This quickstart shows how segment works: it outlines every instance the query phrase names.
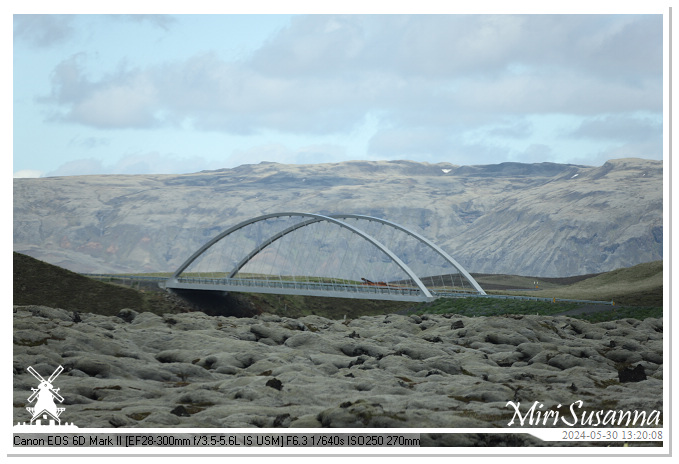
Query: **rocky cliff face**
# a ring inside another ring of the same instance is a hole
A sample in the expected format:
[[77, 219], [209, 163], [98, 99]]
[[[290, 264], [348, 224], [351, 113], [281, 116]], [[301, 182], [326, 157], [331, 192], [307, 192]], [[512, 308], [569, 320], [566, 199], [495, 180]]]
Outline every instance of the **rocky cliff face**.
[[14, 180], [14, 250], [78, 272], [132, 272], [173, 271], [195, 250], [219, 232], [243, 220], [265, 213], [288, 211], [367, 214], [399, 223], [437, 242], [470, 272], [523, 274], [548, 277], [595, 273], [663, 258], [663, 161], [623, 159], [610, 161], [599, 167], [547, 163], [531, 164], [512, 163], [478, 166], [461, 166], [400, 161], [364, 161], [310, 165], [285, 165], [270, 163], [182, 175], [86, 176]]

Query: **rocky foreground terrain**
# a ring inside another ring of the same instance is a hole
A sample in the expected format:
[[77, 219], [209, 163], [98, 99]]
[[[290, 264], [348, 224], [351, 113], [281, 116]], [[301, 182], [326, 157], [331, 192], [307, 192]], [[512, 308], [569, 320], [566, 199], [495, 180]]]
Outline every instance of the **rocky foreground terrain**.
[[[567, 407], [580, 399], [586, 412], [605, 410], [644, 411], [663, 410], [663, 319], [623, 320], [593, 324], [563, 316], [464, 317], [455, 315], [406, 315], [366, 316], [351, 320], [333, 320], [313, 315], [295, 319], [265, 314], [250, 318], [212, 317], [198, 312], [162, 316], [125, 309], [116, 316], [78, 314], [42, 306], [14, 306], [14, 423], [28, 421], [27, 399], [37, 382], [26, 369], [31, 365], [46, 378], [61, 364], [65, 369], [54, 383], [65, 399], [62, 420], [87, 428], [191, 427], [210, 428], [272, 427], [377, 428], [466, 428], [471, 433], [455, 437], [430, 434], [428, 444], [457, 446], [479, 445], [483, 439], [473, 433], [473, 428], [506, 427], [514, 415], [508, 401], [520, 402], [524, 412], [537, 400], [548, 410], [559, 410], [569, 418]], [[539, 444], [527, 434], [512, 437], [515, 445]]]
[[636, 159], [622, 159], [607, 161], [602, 167], [547, 163], [458, 166], [447, 163], [431, 164], [406, 161], [358, 161], [328, 164], [290, 165], [267, 163], [182, 175], [130, 175], [57, 177], [33, 179], [14, 179], [13, 200], [14, 250], [78, 273], [172, 272], [206, 241], [233, 225], [262, 214], [289, 211], [329, 214], [340, 213], [366, 214], [396, 222], [436, 242], [470, 272], [558, 277], [605, 272], [663, 258], [663, 161]]

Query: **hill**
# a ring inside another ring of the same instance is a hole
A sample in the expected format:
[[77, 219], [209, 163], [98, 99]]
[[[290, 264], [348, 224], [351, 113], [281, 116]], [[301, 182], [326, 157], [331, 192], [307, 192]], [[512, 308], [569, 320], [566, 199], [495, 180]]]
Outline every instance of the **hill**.
[[295, 211], [326, 214], [346, 212], [381, 217], [418, 232], [441, 246], [470, 272], [477, 273], [563, 277], [598, 273], [663, 259], [663, 161], [621, 158], [597, 167], [548, 163], [503, 163], [495, 165], [463, 166], [395, 161], [360, 161], [326, 164], [290, 165], [267, 163], [182, 175], [117, 175], [14, 179], [13, 210], [14, 250], [74, 271], [86, 273], [172, 272], [199, 247], [221, 231], [240, 222], [265, 213]]
[[637, 306], [663, 306], [663, 261], [655, 261], [626, 268], [617, 269], [609, 272], [591, 275], [575, 276], [568, 278], [550, 278], [515, 276], [499, 275], [482, 275], [475, 277], [488, 293], [498, 293], [512, 295], [526, 295], [545, 298], [580, 299], [607, 301], [614, 301], [618, 304]]
[[[643, 263], [632, 267], [617, 269], [613, 271], [590, 277], [567, 286], [561, 286], [557, 288], [543, 288], [532, 293], [536, 296], [577, 299], [613, 300], [618, 304], [638, 306], [663, 306], [663, 261], [655, 261], [648, 263]], [[544, 281], [549, 284], [549, 278]]]
[[143, 292], [124, 286], [101, 282], [56, 266], [51, 265], [28, 256], [13, 252], [13, 305], [36, 305], [62, 309], [75, 312], [85, 312], [106, 315], [117, 315], [121, 309], [129, 308], [139, 312], [146, 311], [158, 314], [177, 312], [188, 309], [188, 305], [159, 292]]

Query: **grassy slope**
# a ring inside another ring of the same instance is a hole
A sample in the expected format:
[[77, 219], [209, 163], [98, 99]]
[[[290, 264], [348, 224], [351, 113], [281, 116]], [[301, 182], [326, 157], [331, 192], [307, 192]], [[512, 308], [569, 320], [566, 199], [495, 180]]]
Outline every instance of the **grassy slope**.
[[[518, 294], [549, 298], [553, 297], [567, 299], [583, 299], [607, 301], [614, 301], [618, 304], [638, 306], [662, 306], [663, 298], [663, 261], [655, 261], [592, 276], [568, 285], [559, 285], [555, 283], [559, 279], [538, 279], [540, 289], [528, 292], [512, 291], [496, 292], [492, 293]], [[524, 278], [531, 282], [536, 278]]]
[[[555, 303], [531, 301], [508, 301], [493, 299], [470, 298], [454, 300], [440, 300], [424, 305], [417, 311], [421, 313], [452, 313], [471, 316], [485, 316], [505, 314], [535, 314], [546, 315], [565, 314], [595, 322], [614, 319], [629, 318], [643, 319], [647, 317], [662, 317], [663, 295], [663, 261], [655, 261], [599, 274], [561, 278], [544, 278], [504, 275], [479, 275], [474, 278], [491, 294], [518, 295], [546, 298], [576, 299], [606, 301], [615, 301], [615, 306], [601, 306], [592, 310], [592, 306], [575, 303]], [[538, 281], [539, 289], [535, 290], [534, 281]], [[525, 290], [508, 290], [521, 288]]]
[[51, 265], [28, 256], [14, 252], [13, 263], [13, 305], [40, 305], [81, 312], [89, 312], [107, 315], [114, 315], [124, 308], [130, 308], [140, 312], [145, 311], [161, 313], [178, 311], [177, 305], [160, 294], [140, 292], [127, 287], [100, 282], [56, 266]]
[[546, 278], [526, 276], [498, 274], [497, 275], [489, 274], [472, 274], [475, 279], [487, 292], [504, 293], [513, 289], [534, 289], [536, 281], [538, 284], [539, 288], [549, 290], [563, 287], [595, 276], [600, 274], [595, 274], [558, 278]]

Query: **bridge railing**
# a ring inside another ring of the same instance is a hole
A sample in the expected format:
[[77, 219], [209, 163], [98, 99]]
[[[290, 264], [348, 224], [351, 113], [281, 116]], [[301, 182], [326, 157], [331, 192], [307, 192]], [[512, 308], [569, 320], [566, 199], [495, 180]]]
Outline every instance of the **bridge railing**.
[[416, 287], [367, 285], [359, 284], [351, 284], [331, 282], [319, 282], [287, 280], [277, 280], [226, 278], [188, 277], [177, 277], [177, 282], [187, 284], [213, 285], [217, 288], [222, 286], [279, 289], [306, 290], [336, 292], [357, 293], [383, 295], [387, 294], [396, 295], [418, 295], [422, 292]]

